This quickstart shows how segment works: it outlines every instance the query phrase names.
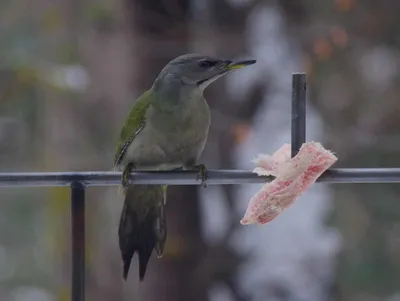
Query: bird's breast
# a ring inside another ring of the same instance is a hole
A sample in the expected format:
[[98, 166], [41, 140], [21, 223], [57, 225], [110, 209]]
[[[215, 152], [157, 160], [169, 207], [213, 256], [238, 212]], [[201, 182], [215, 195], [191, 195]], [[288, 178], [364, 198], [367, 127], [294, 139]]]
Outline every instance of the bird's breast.
[[170, 114], [164, 114], [151, 121], [151, 124], [155, 135], [162, 136], [160, 146], [168, 157], [173, 157], [174, 160], [194, 156], [203, 150], [207, 137], [210, 124], [210, 113], [209, 108], [203, 97], [202, 99], [192, 100], [188, 107], [183, 107], [174, 111]]
[[139, 168], [150, 170], [173, 169], [181, 167], [189, 162], [196, 162], [200, 156], [206, 143], [210, 122], [210, 114], [208, 106], [204, 99], [193, 100], [190, 107], [182, 107], [170, 112], [159, 112], [154, 109], [150, 109], [144, 128], [140, 131], [129, 146], [122, 161], [122, 166], [132, 162]]

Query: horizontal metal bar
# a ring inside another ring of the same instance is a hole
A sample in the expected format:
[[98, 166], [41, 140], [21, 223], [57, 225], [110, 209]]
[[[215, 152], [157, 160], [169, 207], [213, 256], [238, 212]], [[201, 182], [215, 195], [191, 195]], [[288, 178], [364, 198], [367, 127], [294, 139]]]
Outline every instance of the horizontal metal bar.
[[[0, 187], [19, 187], [24, 186], [28, 187], [41, 186], [67, 186], [74, 182], [79, 182], [87, 186], [115, 186], [121, 184], [121, 172], [32, 172], [30, 173], [0, 173]], [[332, 169], [327, 171], [319, 178], [318, 182], [333, 183], [400, 183], [400, 168], [345, 168], [341, 169]], [[148, 172], [143, 171], [131, 173], [130, 179], [132, 184], [157, 184], [180, 185], [199, 185], [201, 182], [196, 171], [156, 171]], [[258, 183], [264, 183], [274, 178], [270, 177], [260, 177], [250, 171], [238, 170], [209, 170], [207, 174], [207, 183], [211, 185], [241, 184]]]

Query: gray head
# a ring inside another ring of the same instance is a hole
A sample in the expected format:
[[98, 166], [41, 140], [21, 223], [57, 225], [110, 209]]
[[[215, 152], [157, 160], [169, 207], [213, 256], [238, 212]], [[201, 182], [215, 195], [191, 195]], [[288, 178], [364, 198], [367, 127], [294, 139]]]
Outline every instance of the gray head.
[[224, 60], [198, 54], [185, 54], [174, 59], [167, 64], [160, 73], [155, 82], [155, 85], [162, 86], [174, 84], [201, 90], [203, 90], [211, 83], [217, 79], [230, 71], [244, 67], [255, 63], [255, 60], [240, 61], [234, 62], [230, 60]]

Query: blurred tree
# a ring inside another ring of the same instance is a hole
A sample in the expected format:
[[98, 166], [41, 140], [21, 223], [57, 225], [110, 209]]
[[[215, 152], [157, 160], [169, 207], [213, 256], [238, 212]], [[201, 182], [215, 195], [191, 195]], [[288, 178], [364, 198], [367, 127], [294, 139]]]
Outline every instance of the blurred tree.
[[[199, 260], [206, 250], [206, 246], [200, 235], [200, 220], [199, 199], [196, 187], [190, 186], [177, 187], [171, 185], [168, 189], [167, 221], [168, 237], [163, 258], [158, 260], [154, 257], [149, 265], [149, 270], [146, 276], [146, 280], [141, 287], [145, 289], [140, 291], [141, 299], [150, 300], [207, 300], [206, 292], [195, 272], [195, 267]], [[126, 6], [130, 22], [133, 45], [133, 55], [134, 61], [131, 67], [135, 72], [132, 83], [135, 88], [137, 96], [152, 85], [155, 78], [162, 68], [173, 58], [187, 52], [190, 41], [190, 27], [191, 15], [189, 11], [189, 1], [127, 0]]]
[[[134, 67], [137, 71], [133, 82], [140, 92], [148, 88], [162, 67], [171, 59], [186, 52], [199, 52], [234, 58], [244, 53], [246, 48], [244, 39], [246, 15], [250, 8], [244, 10], [223, 1], [200, 3], [196, 1], [137, 1], [128, 1], [127, 5], [132, 23], [132, 34], [135, 38], [135, 63]], [[222, 283], [230, 290], [236, 300], [243, 300], [247, 298], [239, 291], [236, 279], [238, 268], [243, 259], [228, 245], [239, 219], [234, 211], [233, 200], [234, 188], [227, 186], [222, 188], [231, 219], [228, 233], [214, 245], [206, 244], [202, 237], [199, 198], [196, 187], [170, 187], [169, 189], [168, 214], [168, 228], [169, 234], [164, 257], [156, 263], [157, 271], [148, 274], [150, 279], [149, 284], [153, 289], [156, 284], [159, 290], [149, 289], [145, 296], [159, 300], [206, 300], [210, 289], [216, 284]], [[213, 168], [235, 168], [233, 157], [235, 145], [245, 138], [253, 117], [261, 101], [262, 86], [254, 87], [252, 94], [237, 102], [230, 101], [225, 91], [223, 83], [219, 82], [206, 95], [213, 113], [213, 119], [208, 143], [206, 147], [203, 161]], [[216, 42], [213, 47], [210, 41]]]

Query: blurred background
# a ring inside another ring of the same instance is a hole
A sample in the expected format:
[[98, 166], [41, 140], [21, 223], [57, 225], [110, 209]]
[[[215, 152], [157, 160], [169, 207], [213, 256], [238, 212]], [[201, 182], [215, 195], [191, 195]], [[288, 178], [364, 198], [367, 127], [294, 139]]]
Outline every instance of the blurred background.
[[[183, 53], [195, 52], [227, 58], [257, 58], [257, 65], [230, 74], [214, 83], [205, 93], [212, 111], [212, 127], [202, 161], [211, 169], [253, 169], [251, 161], [258, 153], [271, 153], [290, 140], [291, 72], [308, 72], [307, 140], [319, 141], [337, 154], [339, 160], [335, 167], [399, 167], [400, 135], [400, 53], [399, 0], [275, 0], [1, 0], [0, 7], [0, 171], [75, 171], [110, 170], [119, 130], [136, 97], [149, 87], [160, 70], [169, 60]], [[136, 258], [127, 282], [122, 281], [121, 263], [117, 240], [117, 227], [123, 200], [114, 188], [88, 188], [87, 193], [87, 300], [200, 301], [246, 301], [400, 300], [400, 186], [378, 184], [336, 185], [316, 184], [279, 218], [264, 226], [243, 226], [239, 223], [249, 199], [261, 185], [209, 186], [206, 190], [191, 186], [170, 188], [167, 214], [169, 234], [163, 259], [152, 258], [144, 283], [138, 283]], [[19, 301], [68, 301], [70, 296], [70, 213], [68, 188], [1, 188], [0, 193], [0, 300]]]

